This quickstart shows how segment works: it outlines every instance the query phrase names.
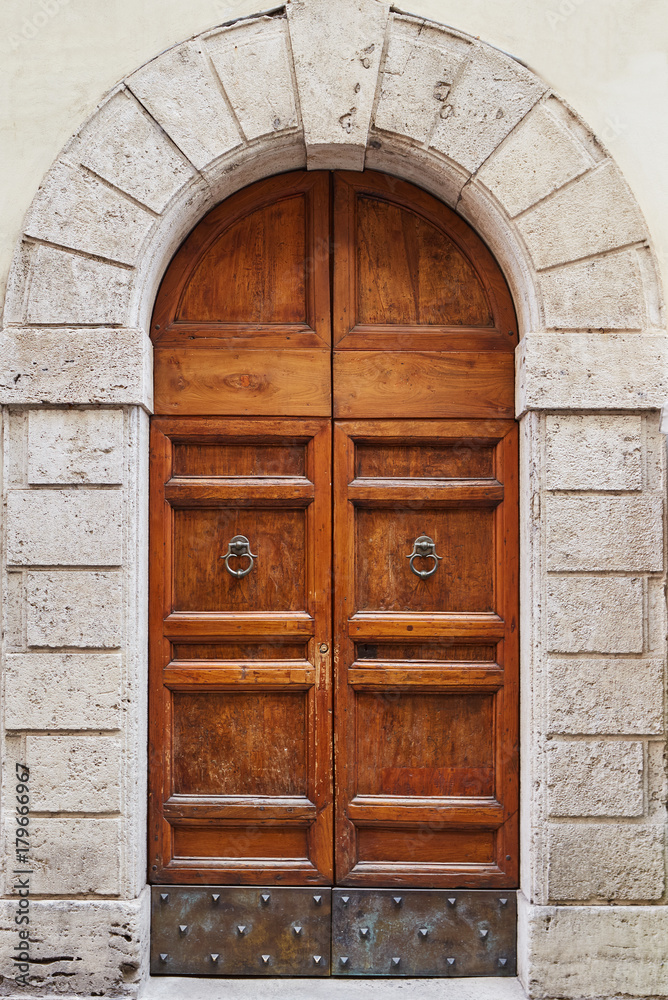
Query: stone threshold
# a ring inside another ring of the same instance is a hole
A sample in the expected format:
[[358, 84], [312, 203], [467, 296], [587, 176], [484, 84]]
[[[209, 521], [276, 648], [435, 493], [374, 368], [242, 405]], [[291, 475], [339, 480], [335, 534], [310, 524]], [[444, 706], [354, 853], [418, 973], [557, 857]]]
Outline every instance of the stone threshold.
[[364, 979], [340, 978], [312, 979], [308, 978], [276, 979], [245, 978], [241, 979], [173, 977], [151, 977], [140, 996], [141, 1000], [252, 1000], [350, 1000], [458, 1000], [526, 1000], [526, 995], [517, 978], [401, 979]]

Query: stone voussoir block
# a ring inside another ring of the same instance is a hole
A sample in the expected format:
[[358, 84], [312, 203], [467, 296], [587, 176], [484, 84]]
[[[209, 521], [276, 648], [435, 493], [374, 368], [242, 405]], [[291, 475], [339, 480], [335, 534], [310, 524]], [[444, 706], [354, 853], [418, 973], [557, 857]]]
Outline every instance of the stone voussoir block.
[[571, 575], [562, 577], [548, 577], [547, 594], [548, 646], [550, 652], [640, 653], [643, 649], [643, 585], [641, 579], [632, 577], [592, 577]]
[[118, 571], [71, 571], [63, 570], [43, 571], [28, 571], [26, 583], [27, 603], [27, 644], [32, 647], [118, 648], [122, 643], [122, 577]]
[[545, 421], [546, 458], [545, 485], [548, 490], [603, 490], [636, 491], [643, 487], [642, 418], [634, 415], [582, 414], [547, 414]]
[[127, 78], [126, 85], [166, 132], [177, 146], [199, 170], [203, 168], [241, 143], [239, 131], [225, 100], [223, 93], [201, 50], [199, 42], [187, 42], [166, 51]]
[[556, 901], [619, 900], [642, 901], [660, 899], [664, 891], [664, 832], [661, 824], [611, 823], [551, 823], [548, 828], [549, 860], [549, 898]]
[[123, 414], [122, 410], [100, 409], [72, 410], [35, 409], [28, 411], [28, 483], [38, 485], [95, 484], [114, 485], [123, 483]]
[[7, 557], [9, 565], [96, 566], [119, 566], [122, 559], [122, 521], [123, 499], [120, 491], [98, 490], [33, 490], [10, 490], [7, 500]]
[[639, 251], [636, 249], [566, 265], [538, 275], [547, 329], [571, 329], [640, 330], [649, 325], [639, 258]]
[[387, 52], [374, 122], [375, 128], [407, 137], [421, 143], [429, 139], [441, 114], [450, 114], [449, 98], [453, 83], [461, 71], [472, 50], [472, 42], [455, 33], [433, 26], [421, 19], [394, 14], [391, 19]]
[[278, 131], [295, 128], [299, 125], [292, 77], [286, 17], [262, 17], [241, 22], [207, 36], [204, 42], [204, 49], [209, 55], [235, 113], [245, 137], [250, 140]]
[[29, 289], [25, 312], [25, 320], [28, 325], [35, 324], [74, 324], [91, 325], [122, 324], [127, 321], [133, 278], [133, 270], [50, 246], [38, 245], [31, 260], [28, 285]]
[[538, 77], [515, 60], [494, 49], [477, 45], [462, 73], [454, 82], [446, 106], [451, 109], [448, 114], [441, 113], [435, 130], [431, 138], [430, 146], [471, 172], [477, 169], [547, 91], [546, 85]]
[[548, 792], [549, 814], [556, 817], [630, 817], [643, 815], [643, 803], [644, 745], [638, 741], [554, 740], [548, 744]]
[[26, 736], [26, 763], [30, 769], [31, 807], [35, 811], [58, 812], [114, 813], [120, 809], [120, 782], [122, 766], [122, 744], [117, 737], [93, 735], [78, 736], [49, 733], [45, 735], [30, 734]]
[[154, 216], [149, 212], [80, 167], [75, 167], [61, 160], [51, 168], [31, 205], [25, 224], [25, 233], [29, 236], [113, 261], [133, 265], [138, 260], [141, 247], [154, 223]]
[[336, 168], [362, 170], [390, 4], [369, 0], [339, 0], [335, 5], [329, 0], [292, 0], [286, 8], [309, 168]]
[[5, 665], [5, 726], [9, 731], [32, 730], [116, 730], [121, 722], [121, 657], [116, 654], [90, 654], [78, 653], [20, 653], [7, 655]]
[[566, 333], [529, 333], [522, 338], [516, 352], [517, 368], [516, 416], [520, 416], [528, 410], [659, 409], [668, 395], [668, 336], [627, 333]]
[[136, 404], [151, 409], [153, 396], [152, 359], [152, 346], [144, 331], [133, 329], [108, 328], [88, 329], [67, 328], [29, 329], [8, 328], [0, 336], [0, 353], [4, 362], [0, 376], [0, 403], [9, 405], [34, 404]]
[[519, 217], [516, 222], [533, 258], [537, 270], [610, 250], [647, 239], [647, 230], [638, 207], [618, 169], [611, 161], [606, 160]]
[[547, 529], [547, 571], [636, 571], [659, 572], [663, 569], [663, 498], [658, 496], [546, 496], [545, 517]]
[[590, 134], [556, 98], [550, 97], [533, 108], [483, 164], [476, 175], [476, 181], [485, 185], [511, 216], [519, 214], [595, 165], [600, 157]]
[[591, 734], [660, 735], [663, 730], [663, 660], [656, 658], [649, 659], [625, 658], [603, 659], [562, 659], [550, 657], [548, 661], [547, 708], [547, 732], [558, 734]]
[[150, 892], [147, 887], [138, 898], [126, 900], [30, 900], [31, 930], [30, 954], [38, 961], [30, 967], [30, 993], [23, 987], [15, 986], [16, 966], [11, 962], [18, 939], [15, 921], [16, 899], [7, 899], [0, 902], [0, 935], [2, 939], [0, 971], [4, 979], [3, 986], [21, 990], [20, 996], [62, 996], [64, 983], [69, 994], [83, 997], [116, 996], [136, 996], [148, 971], [148, 954], [150, 915]]
[[83, 165], [156, 213], [161, 213], [173, 197], [194, 175], [193, 167], [181, 153], [169, 142], [164, 133], [127, 90], [118, 90], [104, 103], [67, 149], [67, 155], [78, 160]]

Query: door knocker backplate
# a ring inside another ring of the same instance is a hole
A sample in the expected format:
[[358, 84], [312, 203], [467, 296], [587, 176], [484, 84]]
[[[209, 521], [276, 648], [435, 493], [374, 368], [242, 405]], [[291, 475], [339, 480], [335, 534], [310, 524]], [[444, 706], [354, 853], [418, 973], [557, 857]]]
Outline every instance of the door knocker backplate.
[[[237, 535], [232, 538], [228, 544], [228, 550], [226, 554], [220, 558], [224, 560], [227, 571], [233, 576], [237, 578], [245, 577], [253, 569], [254, 563], [258, 556], [253, 554], [250, 549], [250, 544], [248, 538], [242, 535]], [[239, 569], [233, 569], [230, 565], [230, 558], [247, 558], [250, 560], [248, 565]]]
[[[422, 535], [415, 539], [413, 546], [413, 550], [407, 557], [410, 561], [410, 570], [421, 578], [425, 579], [433, 575], [438, 567], [438, 561], [443, 559], [435, 553], [435, 544], [432, 538], [426, 535]], [[432, 568], [421, 570], [416, 568], [413, 561], [417, 558], [430, 558], [434, 560]]]

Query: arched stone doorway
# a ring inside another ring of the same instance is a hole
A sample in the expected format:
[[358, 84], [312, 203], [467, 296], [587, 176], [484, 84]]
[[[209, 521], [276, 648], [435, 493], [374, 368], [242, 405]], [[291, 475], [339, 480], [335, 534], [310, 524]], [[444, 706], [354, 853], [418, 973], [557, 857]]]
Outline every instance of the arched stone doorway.
[[[652, 804], [658, 779], [664, 651], [661, 538], [663, 460], [654, 417], [668, 393], [661, 294], [643, 220], [615, 165], [577, 117], [531, 72], [492, 48], [444, 27], [400, 14], [377, 2], [332, 4], [303, 0], [276, 14], [216, 29], [159, 56], [119, 85], [57, 160], [35, 198], [13, 266], [4, 317], [2, 394], [9, 430], [7, 561], [12, 626], [6, 643], [5, 724], [14, 753], [38, 754], [44, 730], [62, 732], [63, 777], [76, 733], [118, 762], [118, 789], [98, 810], [73, 809], [39, 818], [43, 860], [36, 858], [37, 911], [45, 928], [66, 926], [83, 954], [94, 923], [99, 945], [86, 963], [70, 963], [82, 992], [108, 984], [132, 991], [143, 968], [146, 933], [144, 772], [146, 588], [147, 416], [152, 407], [149, 319], [158, 283], [174, 251], [207, 208], [256, 179], [289, 169], [378, 169], [414, 181], [457, 209], [488, 243], [509, 281], [520, 321], [516, 415], [522, 421], [523, 767], [520, 957], [522, 979], [535, 996], [651, 992], [664, 974], [650, 942], [664, 917], [662, 815]], [[607, 796], [609, 771], [590, 765], [603, 744], [605, 754], [638, 761], [645, 795], [628, 772], [621, 787], [636, 789], [629, 801]], [[38, 706], [21, 698], [27, 680], [63, 696]], [[107, 927], [113, 921], [126, 925], [128, 954], [120, 962]], [[590, 766], [602, 795], [590, 802], [576, 777]], [[108, 515], [86, 548], [84, 524], [103, 505]], [[610, 956], [608, 945], [625, 926], [632, 946]], [[81, 860], [92, 844], [96, 861], [85, 876]]]

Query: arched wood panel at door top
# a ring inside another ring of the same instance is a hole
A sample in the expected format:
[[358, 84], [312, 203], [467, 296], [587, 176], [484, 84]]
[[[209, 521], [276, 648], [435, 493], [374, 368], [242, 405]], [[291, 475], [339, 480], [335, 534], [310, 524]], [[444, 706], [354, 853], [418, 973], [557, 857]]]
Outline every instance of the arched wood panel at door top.
[[[152, 426], [151, 511], [151, 880], [174, 882], [512, 887], [517, 879], [517, 605], [517, 429], [513, 417], [515, 317], [507, 285], [485, 245], [455, 213], [412, 185], [376, 173], [295, 172], [263, 181], [233, 196], [206, 216], [175, 255], [159, 290], [152, 322], [157, 413]], [[225, 570], [225, 549], [234, 535], [246, 535], [257, 558], [250, 575], [236, 580]], [[430, 534], [440, 558], [428, 579], [414, 574], [409, 558], [415, 539]], [[336, 790], [332, 781], [333, 727], [336, 731]]]

